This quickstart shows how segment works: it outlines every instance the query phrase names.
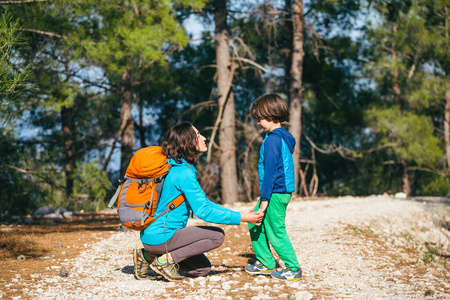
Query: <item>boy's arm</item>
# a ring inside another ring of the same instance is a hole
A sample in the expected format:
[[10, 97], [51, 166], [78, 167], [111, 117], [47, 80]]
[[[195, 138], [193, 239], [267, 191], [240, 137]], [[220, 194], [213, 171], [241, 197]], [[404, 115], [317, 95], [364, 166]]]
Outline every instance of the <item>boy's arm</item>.
[[276, 179], [277, 164], [278, 158], [281, 154], [281, 148], [282, 146], [280, 137], [272, 135], [266, 140], [264, 151], [264, 175], [261, 187], [261, 204], [270, 200]]

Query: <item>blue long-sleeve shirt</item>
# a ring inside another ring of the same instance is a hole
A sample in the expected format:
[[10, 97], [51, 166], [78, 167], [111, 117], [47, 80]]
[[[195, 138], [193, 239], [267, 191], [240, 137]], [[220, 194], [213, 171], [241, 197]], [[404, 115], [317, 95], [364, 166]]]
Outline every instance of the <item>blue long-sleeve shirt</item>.
[[169, 159], [169, 163], [171, 168], [165, 179], [159, 202], [154, 216], [157, 216], [167, 208], [169, 203], [182, 193], [187, 199], [178, 207], [171, 211], [165, 216], [164, 215], [158, 219], [143, 231], [141, 231], [141, 240], [144, 244], [153, 245], [159, 245], [170, 239], [177, 230], [186, 227], [191, 210], [197, 217], [207, 222], [211, 222], [221, 224], [240, 224], [241, 214], [210, 201], [206, 196], [197, 179], [197, 171], [194, 166], [190, 164], [183, 159], [178, 164], [174, 159]]
[[261, 147], [258, 168], [259, 178], [259, 182], [261, 193], [260, 199], [263, 201], [268, 201], [273, 193], [291, 193], [295, 191], [295, 177], [293, 160], [292, 155], [294, 151], [296, 142], [294, 137], [284, 128], [278, 128], [267, 133]]

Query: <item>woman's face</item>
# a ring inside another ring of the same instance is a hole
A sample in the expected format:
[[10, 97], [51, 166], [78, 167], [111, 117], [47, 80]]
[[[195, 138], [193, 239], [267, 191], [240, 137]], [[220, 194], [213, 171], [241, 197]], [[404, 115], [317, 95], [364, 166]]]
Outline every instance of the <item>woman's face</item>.
[[200, 134], [198, 130], [194, 127], [193, 128], [197, 135], [197, 150], [201, 153], [203, 153], [207, 151], [208, 150], [206, 144], [206, 138]]

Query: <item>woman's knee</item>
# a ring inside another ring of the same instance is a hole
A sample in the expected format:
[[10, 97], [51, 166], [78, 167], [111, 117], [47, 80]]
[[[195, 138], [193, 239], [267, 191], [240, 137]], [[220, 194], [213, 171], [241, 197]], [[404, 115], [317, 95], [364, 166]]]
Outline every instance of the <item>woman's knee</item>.
[[220, 230], [216, 230], [214, 234], [211, 239], [217, 246], [218, 247], [222, 245], [224, 241], [225, 235], [224, 231], [220, 228], [216, 228]]
[[222, 245], [223, 241], [224, 241], [225, 235], [224, 231], [221, 228], [213, 226], [198, 226], [201, 228], [208, 231], [208, 234], [203, 237], [210, 239], [208, 240], [211, 240], [215, 247], [216, 248]]

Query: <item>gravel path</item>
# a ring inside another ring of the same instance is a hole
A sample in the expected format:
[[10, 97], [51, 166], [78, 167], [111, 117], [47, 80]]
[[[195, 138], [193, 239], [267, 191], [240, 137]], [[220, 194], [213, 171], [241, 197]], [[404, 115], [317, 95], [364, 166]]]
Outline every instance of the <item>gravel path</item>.
[[[345, 197], [320, 201], [292, 201], [288, 208], [287, 228], [302, 267], [304, 276], [301, 281], [286, 283], [263, 276], [249, 276], [242, 271], [242, 267], [235, 267], [227, 272], [220, 272], [221, 266], [213, 266], [214, 273], [204, 278], [189, 278], [186, 283], [178, 284], [170, 283], [160, 279], [141, 281], [135, 280], [131, 253], [133, 248], [141, 247], [137, 233], [111, 232], [111, 237], [93, 245], [88, 245], [87, 250], [75, 259], [64, 263], [69, 275], [65, 277], [58, 276], [41, 278], [40, 274], [34, 274], [35, 280], [24, 292], [23, 297], [39, 299], [249, 299], [336, 299], [450, 299], [450, 283], [449, 260], [437, 262], [433, 245], [449, 258], [448, 226], [450, 218], [448, 205], [394, 199], [387, 196], [375, 196], [366, 198]], [[227, 234], [226, 239], [233, 239], [237, 243], [242, 242], [242, 236], [248, 239], [245, 225], [224, 227], [225, 231], [232, 230], [234, 235]], [[238, 255], [232, 248], [223, 246], [207, 256], [214, 258]], [[243, 211], [248, 205], [240, 204], [232, 208]], [[447, 230], [438, 224], [447, 224]], [[200, 221], [191, 220], [194, 225]]]

